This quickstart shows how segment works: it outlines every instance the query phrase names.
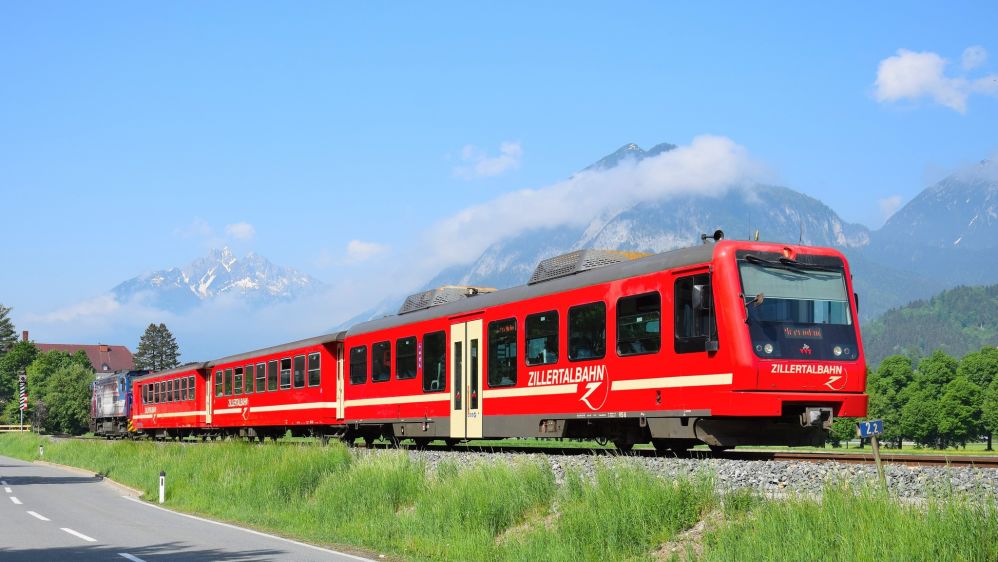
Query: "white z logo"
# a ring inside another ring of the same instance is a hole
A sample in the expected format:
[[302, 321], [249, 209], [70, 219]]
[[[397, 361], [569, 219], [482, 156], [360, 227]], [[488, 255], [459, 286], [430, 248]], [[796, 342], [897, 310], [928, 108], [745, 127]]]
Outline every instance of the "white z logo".
[[588, 398], [602, 383], [602, 381], [596, 381], [592, 382], [589, 382], [586, 387], [588, 391], [579, 399], [584, 402], [585, 402], [590, 409], [595, 410], [597, 409], [589, 402]]
[[837, 390], [831, 385], [840, 379], [844, 377], [841, 376], [831, 376], [828, 381], [824, 383], [828, 388], [832, 390]]

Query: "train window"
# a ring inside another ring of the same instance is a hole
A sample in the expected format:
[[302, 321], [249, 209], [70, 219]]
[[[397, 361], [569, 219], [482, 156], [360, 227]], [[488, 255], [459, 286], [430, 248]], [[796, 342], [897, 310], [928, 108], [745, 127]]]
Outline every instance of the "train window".
[[244, 387], [243, 378], [243, 368], [239, 367], [234, 369], [233, 386], [233, 395], [241, 395], [243, 391], [243, 385]]
[[661, 296], [657, 291], [618, 299], [617, 304], [617, 353], [621, 356], [625, 356], [657, 353], [661, 346]]
[[244, 382], [245, 386], [244, 391], [245, 394], [251, 394], [254, 392], [255, 376], [255, 366], [252, 364], [245, 366], [244, 375]]
[[374, 343], [371, 348], [372, 358], [372, 367], [371, 376], [372, 382], [384, 382], [390, 380], [391, 366], [391, 345], [389, 341]]
[[403, 338], [396, 341], [396, 378], [400, 380], [415, 378], [417, 369], [417, 340], [415, 336]]
[[157, 403], [165, 403], [165, 388], [166, 386], [164, 382], [158, 382], [157, 385]]
[[440, 331], [424, 335], [422, 341], [422, 362], [423, 392], [429, 392], [444, 391], [446, 386], [446, 335], [444, 331]]
[[148, 385], [142, 385], [141, 388], [142, 403], [148, 403]]
[[188, 377], [188, 390], [187, 399], [192, 401], [195, 397], [195, 377], [192, 375]]
[[224, 372], [221, 370], [217, 370], [215, 373], [215, 396], [219, 397], [223, 396], [224, 390]]
[[175, 380], [168, 380], [167, 383], [167, 395], [166, 402], [174, 402], [178, 393], [177, 385]]
[[225, 396], [231, 396], [233, 393], [233, 373], [232, 369], [225, 369]]
[[549, 311], [527, 316], [525, 321], [526, 343], [525, 349], [527, 365], [539, 365], [556, 363], [558, 359], [558, 311]]
[[462, 395], [463, 385], [462, 381], [463, 363], [462, 341], [455, 341], [453, 344], [454, 348], [453, 355], [454, 363], [452, 372], [453, 376], [454, 399], [453, 410], [460, 410], [463, 408], [462, 403]]
[[308, 355], [308, 373], [307, 377], [308, 381], [308, 386], [313, 387], [320, 386], [320, 353], [312, 353]]
[[278, 363], [275, 359], [267, 363], [267, 387], [268, 391], [274, 391], [278, 390], [278, 380], [279, 376]]
[[349, 375], [351, 384], [363, 384], [367, 382], [367, 346], [359, 346], [351, 348], [350, 353]]
[[[716, 328], [711, 310], [712, 298], [709, 273], [695, 275], [678, 278], [675, 283], [675, 353], [689, 353], [706, 351], [706, 347], [710, 334], [716, 334]], [[701, 304], [697, 306], [694, 302], [694, 293], [698, 289], [703, 295]]]
[[282, 358], [280, 361], [280, 389], [282, 390], [291, 388], [291, 358]]
[[150, 391], [149, 402], [152, 404], [157, 404], [156, 385], [158, 383], [149, 383]]
[[186, 377], [179, 379], [180, 387], [179, 397], [178, 401], [185, 401], [187, 398], [187, 378]]
[[488, 327], [488, 348], [487, 381], [489, 387], [510, 386], [516, 385], [517, 375], [517, 325], [515, 317], [510, 319], [491, 322]]
[[305, 355], [299, 355], [294, 357], [293, 366], [293, 382], [294, 388], [301, 388], [305, 386]]
[[266, 391], [266, 378], [265, 363], [259, 363], [256, 367], [256, 392], [262, 392]]
[[568, 348], [569, 359], [575, 361], [597, 359], [605, 357], [606, 325], [606, 305], [602, 302], [596, 302], [570, 308], [568, 315]]

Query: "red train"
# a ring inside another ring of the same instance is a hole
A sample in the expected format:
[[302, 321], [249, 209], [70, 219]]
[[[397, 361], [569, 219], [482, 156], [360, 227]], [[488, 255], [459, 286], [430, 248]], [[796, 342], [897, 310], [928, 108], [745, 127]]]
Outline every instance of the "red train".
[[159, 437], [227, 435], [262, 438], [294, 433], [347, 439], [414, 439], [418, 447], [432, 440], [520, 437], [593, 438], [611, 440], [622, 450], [650, 441], [659, 449], [684, 450], [701, 441], [716, 449], [751, 444], [821, 444], [834, 416], [858, 417], [866, 415], [865, 368], [849, 267], [843, 255], [834, 249], [742, 241], [721, 241], [644, 257], [618, 252], [584, 250], [542, 261], [527, 285], [499, 291], [470, 287], [445, 287], [411, 296], [397, 315], [363, 323], [342, 332], [135, 378], [131, 417], [134, 431]]

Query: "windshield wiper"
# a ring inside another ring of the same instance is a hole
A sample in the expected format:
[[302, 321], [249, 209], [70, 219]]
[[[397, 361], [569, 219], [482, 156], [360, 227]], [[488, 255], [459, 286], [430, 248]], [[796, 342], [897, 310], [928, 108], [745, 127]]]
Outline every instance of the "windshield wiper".
[[747, 262], [765, 267], [769, 267], [794, 271], [806, 271], [808, 270], [830, 272], [839, 272], [840, 270], [823, 266], [811, 264], [805, 264], [782, 256], [778, 261], [767, 260], [750, 254], [744, 256]]

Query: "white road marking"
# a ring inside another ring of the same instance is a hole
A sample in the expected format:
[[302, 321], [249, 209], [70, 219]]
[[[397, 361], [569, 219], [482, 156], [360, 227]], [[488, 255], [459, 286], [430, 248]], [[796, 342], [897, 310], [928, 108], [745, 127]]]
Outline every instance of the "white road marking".
[[22, 503], [17, 497], [11, 496], [10, 498], [12, 502], [16, 505], [22, 505]]
[[42, 521], [50, 521], [50, 519], [43, 516], [33, 511], [27, 511], [28, 514]]
[[67, 528], [61, 528], [61, 530], [84, 540], [88, 542], [97, 542], [97, 540], [71, 529]]
[[292, 544], [311, 549], [340, 556], [347, 558], [366, 562], [370, 562], [371, 559], [361, 557], [293, 540], [241, 527], [175, 511], [145, 502], [135, 497], [127, 496], [121, 496], [122, 498], [150, 508], [161, 510], [175, 515], [236, 530], [271, 539]]
[[119, 557], [120, 556], [129, 560], [133, 562], [145, 562], [144, 560], [133, 555], [126, 553], [119, 553]]
[[8, 486], [6, 485], [8, 485], [6, 481], [5, 480], [1, 480], [3, 481], [0, 481], [0, 485]]
[[9, 494], [12, 493], [12, 489], [8, 486], [5, 486], [4, 489], [5, 492]]

